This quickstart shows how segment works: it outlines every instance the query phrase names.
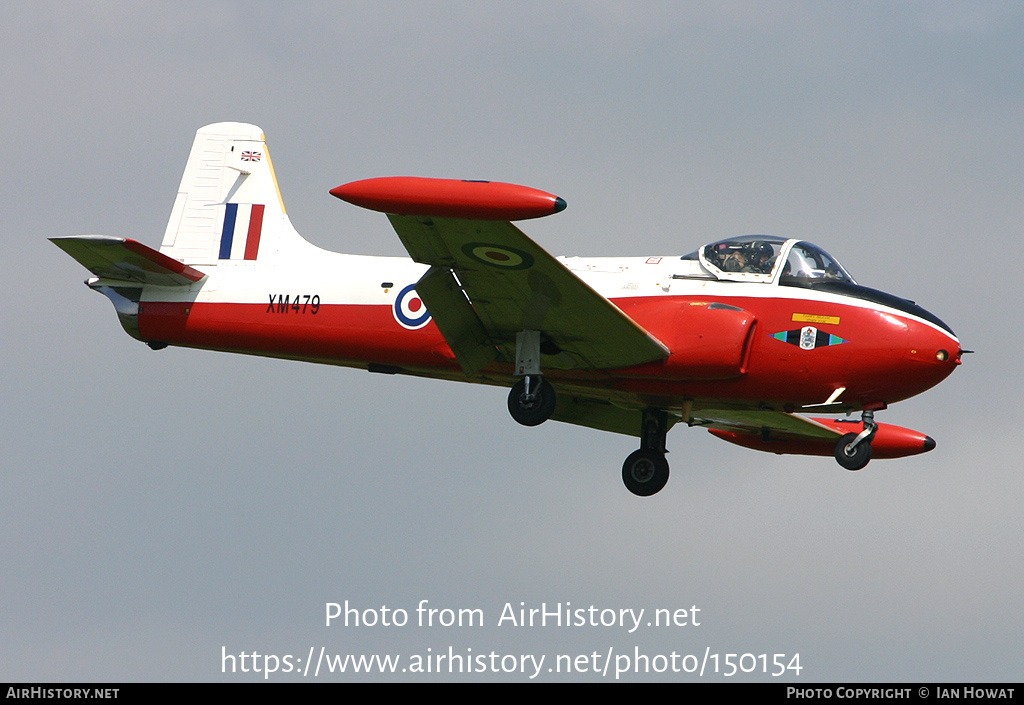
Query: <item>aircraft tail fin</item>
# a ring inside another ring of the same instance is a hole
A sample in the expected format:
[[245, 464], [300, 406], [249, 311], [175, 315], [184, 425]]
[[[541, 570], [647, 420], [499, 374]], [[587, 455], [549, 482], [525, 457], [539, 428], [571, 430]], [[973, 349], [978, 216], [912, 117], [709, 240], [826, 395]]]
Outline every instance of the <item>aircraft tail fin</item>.
[[255, 125], [232, 122], [223, 122], [204, 126], [197, 131], [159, 252], [190, 265], [214, 265], [226, 262], [252, 262], [305, 242], [294, 229], [286, 213], [263, 132]]

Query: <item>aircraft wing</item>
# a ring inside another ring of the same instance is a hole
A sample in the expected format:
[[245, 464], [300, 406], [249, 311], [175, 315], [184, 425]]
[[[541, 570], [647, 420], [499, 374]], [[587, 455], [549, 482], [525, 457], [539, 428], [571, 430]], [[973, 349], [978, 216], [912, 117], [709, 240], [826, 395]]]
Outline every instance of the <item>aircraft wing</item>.
[[467, 374], [473, 374], [502, 352], [504, 359], [515, 360], [516, 333], [525, 330], [541, 331], [543, 366], [558, 369], [612, 369], [633, 366], [668, 357], [669, 349], [508, 221], [387, 214], [412, 259], [432, 266], [417, 285], [417, 291]]
[[[641, 436], [643, 411], [638, 408], [633, 409], [617, 406], [605, 400], [571, 393], [558, 393], [556, 407], [551, 418], [561, 422], [636, 437]], [[672, 428], [680, 419], [677, 415], [670, 413], [667, 417], [667, 430]]]
[[692, 413], [691, 425], [706, 426], [709, 430], [730, 433], [760, 434], [763, 436], [780, 435], [790, 439], [811, 440], [834, 440], [842, 434], [829, 426], [809, 418], [781, 411], [728, 409], [695, 409]]

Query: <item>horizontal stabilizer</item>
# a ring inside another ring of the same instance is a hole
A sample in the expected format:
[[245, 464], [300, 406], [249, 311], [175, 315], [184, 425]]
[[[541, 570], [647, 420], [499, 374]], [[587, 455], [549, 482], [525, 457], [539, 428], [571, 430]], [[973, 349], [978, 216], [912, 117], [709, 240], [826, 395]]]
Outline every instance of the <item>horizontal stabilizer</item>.
[[99, 235], [51, 237], [52, 242], [66, 252], [95, 275], [101, 278], [161, 286], [187, 286], [202, 279], [206, 274], [143, 244], [131, 239]]

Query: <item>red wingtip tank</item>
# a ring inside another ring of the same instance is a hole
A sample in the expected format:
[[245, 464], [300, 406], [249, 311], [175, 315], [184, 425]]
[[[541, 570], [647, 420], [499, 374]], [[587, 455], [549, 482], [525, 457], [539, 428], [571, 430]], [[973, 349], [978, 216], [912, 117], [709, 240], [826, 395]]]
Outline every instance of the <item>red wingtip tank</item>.
[[401, 215], [446, 217], [479, 220], [521, 220], [551, 215], [565, 209], [567, 203], [557, 196], [531, 187], [499, 182], [411, 177], [379, 177], [352, 182], [332, 189], [331, 194], [349, 203], [372, 210]]
[[[789, 454], [831, 456], [834, 452], [835, 440], [824, 439], [817, 441], [802, 439], [798, 440], [786, 438], [784, 434], [765, 438], [758, 434], [708, 429], [711, 434], [726, 441], [749, 448], [779, 454]], [[898, 458], [928, 452], [936, 446], [935, 441], [931, 437], [913, 430], [889, 424], [879, 423], [875, 438], [871, 441], [872, 455], [873, 459]], [[859, 422], [825, 418], [815, 418], [813, 420], [834, 429], [841, 434], [858, 433], [863, 430], [863, 424]]]

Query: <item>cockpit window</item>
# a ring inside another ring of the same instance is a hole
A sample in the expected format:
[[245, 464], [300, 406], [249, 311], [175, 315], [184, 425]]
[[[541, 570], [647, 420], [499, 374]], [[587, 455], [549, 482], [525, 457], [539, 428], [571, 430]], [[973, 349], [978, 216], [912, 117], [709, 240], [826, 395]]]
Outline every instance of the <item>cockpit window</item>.
[[700, 258], [702, 263], [721, 278], [743, 281], [768, 281], [787, 240], [768, 236], [747, 236], [715, 242], [704, 247], [700, 252]]
[[807, 284], [813, 281], [840, 281], [854, 283], [853, 280], [840, 264], [824, 251], [808, 242], [799, 242], [794, 244], [790, 251], [780, 277], [780, 283], [784, 285], [798, 285]]
[[705, 246], [686, 256], [682, 260], [698, 260], [703, 275], [696, 273], [673, 275], [679, 278], [705, 278], [709, 274], [720, 281], [781, 284], [788, 286], [807, 287], [826, 282], [842, 282], [856, 285], [855, 281], [838, 262], [822, 249], [808, 242], [765, 235], [749, 235], [718, 241]]

